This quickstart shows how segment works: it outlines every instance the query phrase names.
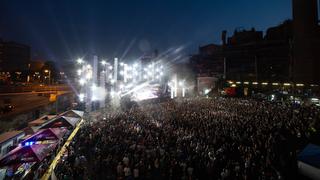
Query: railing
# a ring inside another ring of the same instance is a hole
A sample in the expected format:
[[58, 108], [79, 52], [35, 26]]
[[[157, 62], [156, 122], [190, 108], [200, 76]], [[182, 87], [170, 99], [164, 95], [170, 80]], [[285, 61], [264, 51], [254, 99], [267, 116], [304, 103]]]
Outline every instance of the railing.
[[44, 86], [36, 85], [28, 85], [26, 86], [0, 86], [0, 93], [9, 93], [24, 92], [41, 91], [66, 91], [70, 90], [70, 87], [67, 85], [49, 85], [51, 86], [43, 85]]
[[56, 166], [59, 162], [61, 158], [64, 154], [66, 152], [67, 148], [72, 141], [74, 137], [77, 133], [81, 126], [84, 122], [84, 119], [82, 119], [75, 128], [66, 141], [63, 146], [60, 150], [59, 152], [55, 157], [51, 163], [49, 167], [43, 176], [42, 176], [41, 180], [46, 180], [50, 179], [51, 176], [54, 171], [54, 170]]

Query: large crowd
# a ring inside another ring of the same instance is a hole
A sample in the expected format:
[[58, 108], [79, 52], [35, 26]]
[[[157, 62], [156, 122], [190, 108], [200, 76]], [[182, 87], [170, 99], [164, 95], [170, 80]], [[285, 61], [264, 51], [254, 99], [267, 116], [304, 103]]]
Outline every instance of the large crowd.
[[66, 154], [59, 163], [54, 173], [60, 179], [182, 179], [186, 180], [197, 179], [251, 179], [255, 180], [272, 179], [297, 179], [299, 176], [297, 172], [297, 154], [308, 142], [319, 126], [319, 110], [314, 107], [307, 107], [281, 103], [277, 104], [265, 101], [259, 101], [245, 99], [218, 98], [214, 99], [188, 99], [138, 105], [124, 111], [115, 111], [106, 113], [101, 117], [91, 121], [82, 126], [75, 138], [68, 148]]

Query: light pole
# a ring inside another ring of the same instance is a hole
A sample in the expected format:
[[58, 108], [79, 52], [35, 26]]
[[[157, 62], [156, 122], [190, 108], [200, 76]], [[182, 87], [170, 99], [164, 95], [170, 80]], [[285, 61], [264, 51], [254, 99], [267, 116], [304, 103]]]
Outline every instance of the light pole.
[[[48, 73], [48, 83], [50, 86], [51, 82], [51, 70], [45, 69], [44, 71], [47, 75]], [[47, 77], [46, 75], [45, 77]]]

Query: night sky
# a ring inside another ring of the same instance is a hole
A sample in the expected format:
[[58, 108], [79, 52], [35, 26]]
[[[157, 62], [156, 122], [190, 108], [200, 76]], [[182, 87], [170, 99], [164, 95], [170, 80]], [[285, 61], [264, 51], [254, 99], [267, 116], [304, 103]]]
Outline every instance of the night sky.
[[43, 58], [61, 62], [94, 53], [102, 57], [110, 58], [116, 56], [128, 59], [134, 59], [157, 48], [160, 53], [170, 48], [178, 48], [182, 49], [181, 53], [185, 55], [196, 53], [198, 46], [210, 43], [220, 43], [221, 30], [227, 29], [229, 37], [235, 28], [249, 28], [254, 27], [258, 30], [265, 30], [269, 27], [277, 25], [286, 19], [291, 18], [291, 0], [99, 0], [0, 0], [0, 38], [7, 41], [15, 41], [27, 44], [32, 47], [32, 55], [34, 59]]

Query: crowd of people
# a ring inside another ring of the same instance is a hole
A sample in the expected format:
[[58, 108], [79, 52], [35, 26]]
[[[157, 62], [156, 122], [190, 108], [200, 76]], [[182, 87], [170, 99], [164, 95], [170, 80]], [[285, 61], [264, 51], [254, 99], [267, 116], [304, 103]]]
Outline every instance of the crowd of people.
[[106, 113], [101, 117], [93, 120], [83, 125], [55, 170], [55, 175], [60, 179], [183, 179], [187, 180], [194, 179], [251, 179], [255, 180], [264, 179], [294, 179], [298, 177], [296, 160], [297, 154], [309, 141], [318, 128], [320, 111], [314, 107], [306, 107], [289, 104], [277, 104], [265, 101], [261, 102], [247, 99], [217, 98], [212, 99], [198, 98], [193, 99], [171, 100], [166, 102], [137, 105], [125, 111], [115, 111]]

